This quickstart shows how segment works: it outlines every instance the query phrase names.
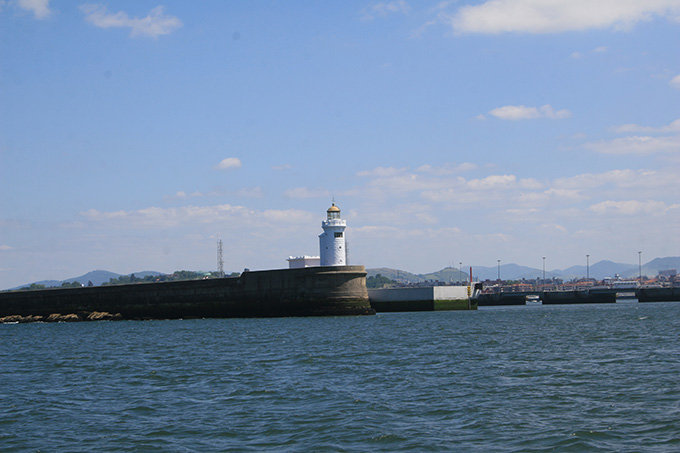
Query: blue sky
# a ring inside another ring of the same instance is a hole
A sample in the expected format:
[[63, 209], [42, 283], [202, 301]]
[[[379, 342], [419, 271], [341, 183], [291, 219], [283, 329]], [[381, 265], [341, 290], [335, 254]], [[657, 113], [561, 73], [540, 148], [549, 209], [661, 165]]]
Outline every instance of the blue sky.
[[680, 4], [675, 0], [522, 0], [426, 2], [162, 1], [121, 1], [106, 3], [42, 0], [3, 0], [0, 9], [0, 289], [42, 279], [66, 279], [98, 268], [124, 273], [146, 270], [216, 270], [216, 238], [224, 240], [225, 270], [285, 268], [288, 255], [317, 254], [320, 225], [333, 197], [347, 220], [351, 263], [426, 273], [453, 264], [496, 266], [497, 260], [541, 268], [544, 255], [549, 270], [604, 260], [636, 264], [640, 250], [644, 259], [680, 255], [680, 57]]

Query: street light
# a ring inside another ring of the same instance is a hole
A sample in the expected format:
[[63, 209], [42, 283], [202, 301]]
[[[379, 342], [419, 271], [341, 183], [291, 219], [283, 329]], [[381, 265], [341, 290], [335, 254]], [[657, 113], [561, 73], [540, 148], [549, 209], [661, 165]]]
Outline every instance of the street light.
[[587, 280], [589, 280], [589, 254], [586, 255], [587, 261]]
[[641, 273], [641, 251], [638, 251], [639, 257], [639, 281], [640, 285], [642, 284]]
[[497, 260], [498, 264], [498, 282], [499, 292], [500, 294], [501, 287], [500, 270], [500, 264], [501, 260], [499, 259]]
[[541, 283], [545, 284], [545, 261], [546, 257], [544, 257], [542, 258], [543, 262], [543, 282]]

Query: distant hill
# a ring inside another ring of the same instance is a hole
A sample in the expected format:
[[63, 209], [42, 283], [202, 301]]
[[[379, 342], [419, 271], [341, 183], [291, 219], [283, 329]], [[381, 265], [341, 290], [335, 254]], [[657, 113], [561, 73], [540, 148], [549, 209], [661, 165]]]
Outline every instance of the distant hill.
[[[465, 267], [461, 270], [453, 267], [447, 267], [440, 270], [425, 274], [416, 274], [403, 270], [388, 268], [377, 268], [367, 269], [368, 276], [375, 276], [379, 274], [390, 279], [406, 283], [415, 283], [427, 281], [456, 282], [469, 279], [469, 267]], [[601, 280], [607, 277], [613, 277], [618, 273], [623, 279], [638, 277], [640, 270], [637, 264], [625, 264], [604, 260], [588, 266], [590, 277]], [[86, 285], [91, 281], [95, 287], [107, 282], [112, 278], [120, 278], [122, 274], [101, 270], [95, 270], [81, 276], [60, 281], [54, 280], [39, 281], [34, 283], [47, 287], [60, 286], [64, 283], [70, 283], [76, 281]], [[534, 279], [542, 276], [543, 270], [510, 263], [500, 265], [501, 280], [509, 280]], [[659, 271], [673, 269], [680, 270], [680, 257], [656, 258], [642, 266], [642, 274], [652, 277], [657, 275]], [[546, 278], [558, 277], [566, 281], [571, 279], [585, 277], [587, 270], [585, 265], [576, 265], [563, 270], [546, 270], [545, 274]], [[495, 280], [498, 276], [498, 267], [473, 266], [473, 275], [475, 279], [484, 280]], [[165, 274], [155, 271], [134, 272], [135, 277], [143, 278], [150, 275], [154, 276]], [[18, 289], [32, 285], [30, 283], [11, 289]]]
[[462, 281], [467, 281], [469, 278], [469, 270], [462, 269], [462, 270], [455, 268], [451, 267], [447, 267], [439, 271], [421, 275], [424, 280], [432, 281], [449, 282], [447, 283]]
[[666, 257], [664, 258], [656, 258], [643, 266], [642, 269], [643, 274], [652, 275], [657, 275], [658, 272], [662, 270], [667, 270], [674, 269], [680, 272], [680, 257]]
[[[501, 264], [500, 269], [500, 278], [503, 280], [512, 280], [533, 279], [542, 277], [543, 273], [542, 269], [538, 269], [511, 263], [507, 264]], [[496, 280], [498, 277], [498, 266], [493, 267], [473, 266], [473, 276], [481, 280]], [[557, 272], [552, 270], [546, 270], [545, 276], [547, 278], [558, 277]]]
[[[112, 278], [116, 279], [124, 275], [104, 270], [94, 270], [96, 271], [91, 271], [81, 276], [59, 281], [55, 280], [46, 280], [25, 284], [11, 289], [15, 290], [30, 286], [32, 284], [43, 285], [46, 287], [56, 287], [60, 286], [64, 283], [71, 283], [76, 281], [86, 286], [91, 281], [94, 286], [99, 286], [104, 283], [109, 282]], [[149, 275], [164, 275], [163, 273], [152, 271], [143, 271], [132, 273], [137, 277], [143, 278]]]
[[[633, 278], [639, 275], [640, 270], [638, 265], [617, 263], [611, 261], [603, 260], [589, 266], [589, 270], [585, 265], [579, 266], [572, 266], [563, 270], [546, 270], [545, 274], [546, 278], [558, 277], [566, 281], [572, 279], [585, 277], [587, 273], [593, 278], [601, 280], [607, 277], [613, 277], [618, 274], [622, 278]], [[425, 274], [415, 274], [398, 269], [384, 268], [367, 269], [368, 276], [374, 276], [380, 274], [393, 280], [416, 283], [431, 280], [445, 282], [455, 282], [469, 278], [469, 267], [461, 270], [451, 267], [447, 267], [441, 270]], [[510, 280], [533, 279], [542, 277], [543, 270], [510, 263], [500, 265], [500, 275], [502, 280]], [[647, 263], [642, 265], [642, 274], [651, 277], [656, 276], [660, 270], [676, 269], [680, 271], [680, 257], [667, 257], [665, 258], [657, 258]], [[475, 279], [484, 280], [494, 280], [498, 278], [498, 267], [473, 266], [473, 275]]]
[[415, 283], [420, 282], [425, 280], [422, 277], [408, 272], [395, 269], [385, 268], [376, 268], [372, 269], [367, 269], [367, 277], [374, 277], [378, 274], [396, 281], [404, 283]]
[[617, 273], [623, 278], [628, 278], [633, 271], [636, 276], [638, 273], [638, 267], [628, 264], [616, 263], [608, 260], [604, 260], [589, 266], [589, 272], [587, 266], [583, 265], [570, 267], [560, 272], [560, 278], [567, 279], [571, 279], [586, 276], [588, 273], [591, 278], [601, 280], [607, 277], [614, 277]]
[[71, 278], [64, 281], [64, 282], [71, 283], [77, 281], [83, 284], [87, 285], [90, 280], [94, 284], [92, 285], [98, 286], [105, 282], [107, 282], [112, 278], [116, 278], [120, 277], [120, 274], [114, 273], [109, 271], [101, 270], [95, 270], [83, 275], [79, 277]]

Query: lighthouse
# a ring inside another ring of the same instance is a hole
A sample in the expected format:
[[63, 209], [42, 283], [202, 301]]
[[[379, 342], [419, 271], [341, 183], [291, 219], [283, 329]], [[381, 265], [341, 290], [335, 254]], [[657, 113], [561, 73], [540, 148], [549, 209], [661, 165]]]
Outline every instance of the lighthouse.
[[320, 266], [342, 266], [347, 265], [347, 254], [345, 236], [346, 221], [341, 219], [340, 215], [341, 211], [333, 202], [332, 205], [327, 211], [327, 219], [322, 222], [323, 233], [319, 235], [320, 247]]

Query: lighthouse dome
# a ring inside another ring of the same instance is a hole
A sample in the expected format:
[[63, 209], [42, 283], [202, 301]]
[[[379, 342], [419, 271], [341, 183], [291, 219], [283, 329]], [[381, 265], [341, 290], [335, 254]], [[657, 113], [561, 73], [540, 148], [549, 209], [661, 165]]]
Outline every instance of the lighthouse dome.
[[327, 218], [329, 221], [332, 220], [339, 220], [340, 218], [340, 214], [341, 210], [333, 203], [331, 207], [327, 209]]

